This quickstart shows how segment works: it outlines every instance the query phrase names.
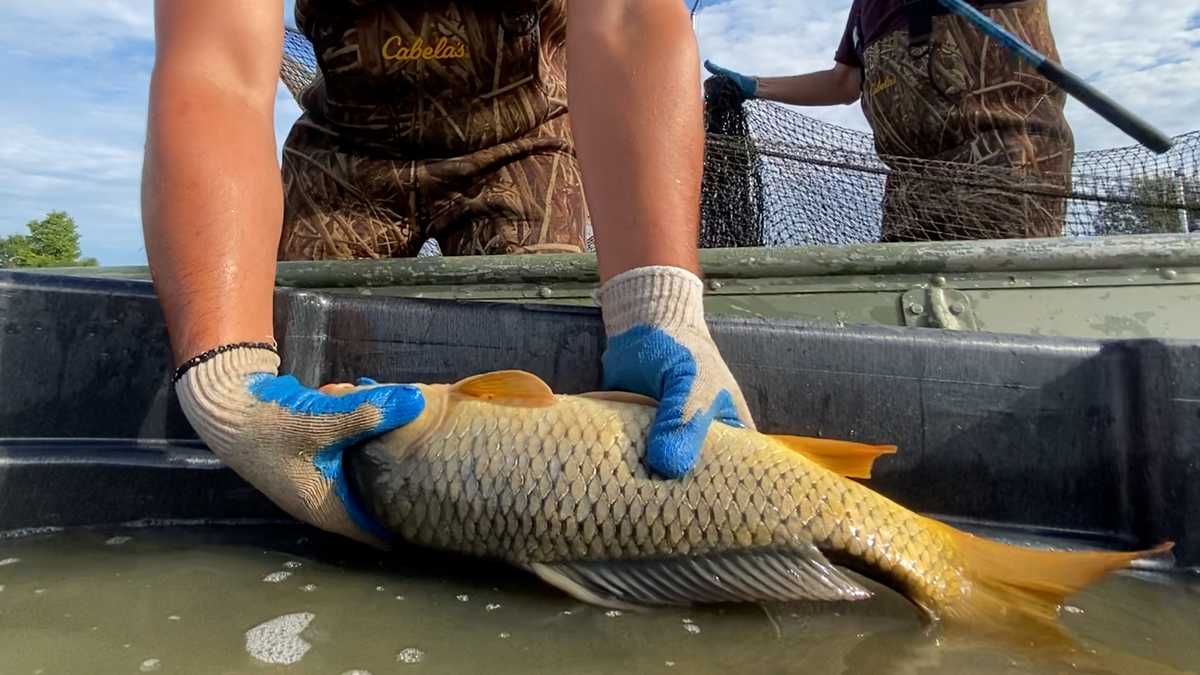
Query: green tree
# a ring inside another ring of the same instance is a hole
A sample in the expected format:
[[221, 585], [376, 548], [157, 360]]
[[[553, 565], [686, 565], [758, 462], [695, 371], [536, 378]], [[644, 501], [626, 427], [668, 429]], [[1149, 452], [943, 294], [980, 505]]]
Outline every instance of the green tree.
[[0, 240], [0, 267], [42, 267], [95, 266], [98, 262], [93, 258], [81, 258], [78, 229], [74, 220], [64, 211], [52, 211], [42, 220], [34, 220], [27, 223], [28, 234], [14, 234]]
[[[1136, 179], [1131, 188], [1125, 189], [1116, 196], [1122, 200], [1135, 203], [1106, 203], [1098, 215], [1096, 226], [1097, 235], [1180, 233], [1179, 178], [1172, 176], [1151, 176]], [[1200, 178], [1184, 178], [1184, 203], [1186, 207], [1189, 232], [1200, 229]]]

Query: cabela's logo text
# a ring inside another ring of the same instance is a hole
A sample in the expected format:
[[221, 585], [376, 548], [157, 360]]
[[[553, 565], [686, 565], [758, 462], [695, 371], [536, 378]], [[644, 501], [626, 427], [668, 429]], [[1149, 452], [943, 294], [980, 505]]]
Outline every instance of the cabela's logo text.
[[405, 45], [400, 36], [392, 36], [384, 44], [382, 48], [382, 55], [385, 60], [399, 61], [464, 59], [467, 55], [467, 49], [465, 44], [460, 41], [451, 41], [444, 37], [440, 38], [437, 43], [432, 45], [425, 42], [423, 38], [417, 37], [410, 45]]

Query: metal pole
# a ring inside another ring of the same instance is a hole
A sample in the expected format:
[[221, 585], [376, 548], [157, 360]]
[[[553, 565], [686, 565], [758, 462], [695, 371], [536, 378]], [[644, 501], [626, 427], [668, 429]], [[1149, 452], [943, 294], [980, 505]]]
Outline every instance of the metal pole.
[[1189, 234], [1189, 217], [1187, 201], [1186, 184], [1186, 173], [1182, 170], [1177, 170], [1176, 174], [1176, 193], [1179, 205], [1178, 214], [1180, 232], [1184, 234]]

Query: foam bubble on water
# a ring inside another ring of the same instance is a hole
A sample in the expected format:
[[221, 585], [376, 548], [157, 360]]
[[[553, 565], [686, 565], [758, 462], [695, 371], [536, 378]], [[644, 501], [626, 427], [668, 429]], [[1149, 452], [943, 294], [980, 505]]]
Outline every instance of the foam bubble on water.
[[128, 536], [113, 536], [105, 541], [105, 545], [114, 546], [122, 545], [132, 540], [132, 538]]
[[282, 564], [284, 568], [291, 569], [295, 569], [299, 568], [303, 566], [303, 562], [289, 560]]
[[341, 675], [373, 675], [369, 671], [357, 669], [352, 669], [354, 670], [349, 670], [342, 673]]
[[150, 658], [145, 660], [140, 664], [139, 669], [142, 672], [154, 672], [160, 670], [162, 665], [160, 660], [156, 658]]
[[0, 567], [11, 565], [20, 562], [20, 558], [11, 557], [0, 560]]
[[41, 595], [45, 593], [47, 589], [43, 588], [37, 588], [39, 589], [34, 589], [33, 593], [36, 595]]
[[498, 635], [500, 639], [507, 639], [511, 637], [511, 634], [507, 632], [502, 632]]
[[502, 607], [499, 603], [490, 603], [485, 606], [486, 611], [491, 612]]
[[169, 461], [178, 462], [191, 466], [216, 466], [221, 464], [221, 460], [216, 457], [189, 456], [181, 458], [174, 458]]
[[405, 600], [405, 597], [402, 595], [396, 595], [395, 598], [396, 600], [401, 601]]
[[266, 575], [262, 580], [263, 582], [270, 583], [279, 583], [285, 580], [293, 574], [288, 571], [277, 571]]
[[622, 616], [623, 612], [619, 610], [610, 610], [605, 613], [605, 616], [612, 618]]
[[465, 594], [461, 594], [456, 596], [457, 600], [461, 602], [468, 602], [469, 600], [469, 595]]
[[378, 592], [382, 592], [385, 590], [385, 586], [379, 585], [374, 588]]
[[299, 662], [311, 648], [311, 644], [299, 636], [315, 618], [315, 613], [301, 612], [280, 616], [262, 623], [245, 632], [245, 649], [250, 656], [263, 663], [289, 665]]
[[665, 661], [665, 666], [668, 667], [674, 667], [676, 664], [676, 662], [668, 660], [669, 661]]
[[1084, 614], [1085, 610], [1079, 607], [1071, 605], [1064, 605], [1063, 608], [1064, 611], [1071, 614]]
[[0, 531], [0, 541], [26, 538], [46, 534], [50, 534], [62, 532], [64, 528], [59, 526], [41, 526], [37, 527], [29, 527]]
[[682, 626], [688, 633], [693, 634], [700, 634], [701, 630], [699, 626], [693, 623], [686, 623]]
[[425, 657], [425, 653], [419, 649], [414, 647], [410, 647], [402, 650], [397, 654], [396, 659], [397, 662], [407, 664], [417, 664], [422, 662]]
[[301, 587], [302, 592], [313, 592], [317, 590], [317, 585], [313, 584], [307, 584]]
[[178, 621], [182, 618], [178, 615], [171, 615], [166, 618], [171, 621]]

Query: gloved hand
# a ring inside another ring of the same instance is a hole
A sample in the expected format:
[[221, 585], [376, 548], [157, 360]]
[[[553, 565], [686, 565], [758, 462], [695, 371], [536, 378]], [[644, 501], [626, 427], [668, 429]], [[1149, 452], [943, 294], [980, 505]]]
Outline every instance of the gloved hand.
[[675, 267], [642, 267], [622, 273], [606, 282], [598, 292], [608, 340], [602, 360], [604, 388], [641, 394], [659, 400], [660, 406], [648, 437], [646, 463], [653, 472], [668, 478], [681, 478], [694, 467], [712, 421], [750, 428], [755, 427], [742, 393], [713, 342], [704, 319], [703, 284], [695, 274]]
[[295, 377], [278, 375], [279, 357], [270, 345], [229, 345], [192, 359], [177, 371], [175, 387], [182, 409], [198, 435], [225, 464], [293, 517], [308, 524], [376, 546], [385, 546], [389, 536], [356, 501], [343, 472], [342, 453], [347, 447], [402, 426], [416, 419], [424, 409], [424, 399], [417, 388], [405, 385], [375, 385], [371, 380], [359, 381], [364, 385], [337, 397], [305, 387]]
[[715, 75], [728, 77], [737, 85], [745, 98], [753, 98], [757, 97], [758, 82], [756, 78], [750, 77], [728, 69], [720, 67], [708, 60], [705, 60], [704, 65], [709, 72]]

